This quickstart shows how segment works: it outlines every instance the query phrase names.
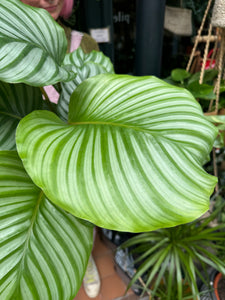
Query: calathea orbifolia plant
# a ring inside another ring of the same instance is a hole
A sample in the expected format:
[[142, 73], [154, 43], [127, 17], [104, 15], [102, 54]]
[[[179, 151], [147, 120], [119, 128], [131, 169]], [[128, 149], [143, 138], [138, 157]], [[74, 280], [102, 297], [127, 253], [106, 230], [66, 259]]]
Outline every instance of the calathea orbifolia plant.
[[[217, 133], [215, 127], [204, 118], [200, 107], [191, 94], [185, 90], [168, 84], [154, 77], [137, 77], [113, 74], [113, 68], [109, 60], [101, 53], [84, 54], [80, 49], [70, 54], [66, 54], [67, 43], [63, 29], [43, 10], [26, 6], [18, 0], [1, 0], [0, 5], [0, 191], [0, 262], [0, 299], [57, 299], [61, 300], [73, 298], [80, 287], [92, 246], [93, 224], [114, 230], [138, 232], [173, 226], [191, 221], [203, 214], [208, 209], [209, 199], [216, 183], [216, 178], [204, 172], [202, 166], [207, 160]], [[56, 107], [49, 105], [48, 99], [42, 100], [41, 90], [47, 85], [54, 85], [60, 93], [60, 100]]]

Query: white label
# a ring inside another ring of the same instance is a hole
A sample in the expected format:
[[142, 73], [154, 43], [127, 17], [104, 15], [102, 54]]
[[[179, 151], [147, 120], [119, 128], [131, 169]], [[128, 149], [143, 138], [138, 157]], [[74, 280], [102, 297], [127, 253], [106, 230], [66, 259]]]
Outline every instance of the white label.
[[110, 36], [109, 27], [105, 27], [107, 28], [90, 29], [90, 35], [97, 41], [95, 42], [102, 43], [106, 43], [110, 42]]

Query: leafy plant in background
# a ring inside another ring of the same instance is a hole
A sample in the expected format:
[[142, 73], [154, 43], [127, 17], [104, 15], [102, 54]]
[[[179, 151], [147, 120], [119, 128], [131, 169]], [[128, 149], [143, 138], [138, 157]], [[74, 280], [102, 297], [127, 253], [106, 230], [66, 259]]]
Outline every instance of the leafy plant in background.
[[206, 116], [207, 120], [213, 123], [217, 128], [219, 133], [215, 141], [214, 146], [218, 148], [220, 148], [224, 147], [225, 137], [225, 116], [223, 115], [209, 115], [211, 116]]
[[225, 205], [224, 200], [211, 215], [200, 220], [196, 220], [190, 223], [171, 228], [160, 229], [156, 231], [148, 232], [137, 235], [124, 243], [120, 246], [122, 249], [127, 248], [131, 249], [130, 253], [137, 259], [133, 262], [139, 266], [136, 273], [129, 284], [128, 288], [134, 283], [138, 281], [138, 278], [143, 277], [145, 281], [145, 286], [143, 293], [147, 290], [151, 296], [151, 299], [160, 299], [164, 300], [179, 299], [199, 299], [200, 294], [198, 284], [199, 279], [203, 283], [207, 284], [208, 290], [212, 290], [207, 272], [207, 267], [212, 267], [225, 274], [225, 262], [217, 257], [218, 253], [225, 251], [224, 236], [225, 222], [213, 227], [209, 227], [210, 222], [217, 218], [218, 215]]
[[[202, 84], [199, 83], [200, 76], [200, 72], [192, 74], [184, 69], [178, 69], [180, 68], [171, 70], [171, 75], [164, 80], [171, 84], [178, 86], [183, 87], [190, 91], [194, 97], [198, 100], [204, 112], [207, 112], [209, 107], [209, 101], [217, 98], [214, 92], [214, 81], [217, 77], [218, 71], [214, 69], [209, 69], [205, 70], [204, 75], [204, 79]], [[224, 108], [225, 99], [224, 95], [225, 87], [224, 81], [222, 79], [220, 89], [220, 98], [219, 109]]]
[[[0, 5], [0, 179], [0, 210], [1, 218], [0, 245], [1, 249], [0, 288], [0, 299], [49, 299], [60, 300], [73, 298], [80, 287], [92, 246], [93, 224], [109, 229], [134, 232], [148, 231], [166, 227], [174, 226], [192, 221], [208, 210], [210, 196], [214, 189], [217, 179], [205, 172], [202, 166], [208, 159], [217, 131], [213, 124], [206, 120], [199, 105], [188, 91], [168, 84], [154, 77], [137, 77], [113, 74], [113, 67], [109, 60], [101, 53], [94, 52], [86, 56], [80, 49], [70, 54], [66, 54], [67, 44], [63, 29], [55, 22], [45, 10], [27, 6], [18, 0], [1, 0]], [[43, 86], [54, 85], [60, 94], [60, 100], [56, 106], [51, 104], [48, 98], [42, 99]]]

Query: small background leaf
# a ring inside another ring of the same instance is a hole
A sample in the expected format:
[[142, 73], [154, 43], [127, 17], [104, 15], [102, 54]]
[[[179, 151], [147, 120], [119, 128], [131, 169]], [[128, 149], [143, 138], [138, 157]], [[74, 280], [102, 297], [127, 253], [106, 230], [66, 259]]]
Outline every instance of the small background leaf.
[[26, 173], [20, 160], [15, 152], [5, 151], [0, 151], [0, 255], [0, 298], [5, 300], [7, 299], [30, 300], [66, 300], [74, 298], [81, 284], [89, 256], [92, 248], [93, 232], [93, 226], [87, 223], [81, 222], [76, 218], [53, 204], [48, 200], [40, 189], [35, 186]]
[[61, 83], [62, 90], [57, 107], [57, 111], [60, 118], [66, 121], [68, 120], [69, 103], [71, 95], [76, 88], [81, 82], [90, 77], [103, 73], [114, 73], [113, 66], [109, 58], [105, 56], [102, 52], [94, 51], [88, 54], [84, 53], [81, 48], [79, 48], [73, 52], [66, 55], [64, 62], [64, 64], [69, 65], [75, 66], [76, 68], [77, 75], [75, 79], [69, 82]]
[[205, 116], [207, 119], [208, 120], [213, 123], [216, 124], [225, 124], [225, 115], [213, 115], [209, 116]]
[[171, 76], [174, 81], [180, 82], [184, 82], [183, 81], [191, 76], [191, 74], [184, 69], [180, 69], [179, 68], [172, 70], [171, 75]]
[[210, 100], [216, 99], [216, 96], [213, 90], [214, 90], [214, 86], [206, 84], [198, 84], [200, 83], [196, 81], [189, 84], [187, 88], [193, 95], [196, 99], [201, 98], [199, 99]]
[[[208, 70], [204, 70], [204, 74], [203, 83], [208, 83], [209, 85], [209, 83], [213, 84], [213, 81], [216, 77], [218, 73], [218, 70], [214, 69], [206, 69]], [[188, 84], [191, 84], [193, 82], [199, 82], [200, 78], [200, 72], [197, 72], [192, 75], [188, 81]]]

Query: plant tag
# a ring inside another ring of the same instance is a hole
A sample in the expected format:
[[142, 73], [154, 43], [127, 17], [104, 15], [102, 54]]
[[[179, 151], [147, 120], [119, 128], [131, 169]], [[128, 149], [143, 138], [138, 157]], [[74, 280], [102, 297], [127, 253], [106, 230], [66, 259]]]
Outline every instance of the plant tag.
[[166, 6], [165, 11], [164, 28], [169, 31], [177, 35], [188, 36], [192, 35], [192, 10], [189, 9], [176, 7]]
[[95, 39], [97, 43], [109, 43], [110, 41], [110, 36], [109, 27], [104, 27], [106, 28], [90, 29], [90, 35]]

